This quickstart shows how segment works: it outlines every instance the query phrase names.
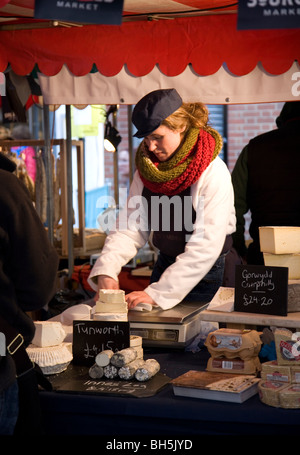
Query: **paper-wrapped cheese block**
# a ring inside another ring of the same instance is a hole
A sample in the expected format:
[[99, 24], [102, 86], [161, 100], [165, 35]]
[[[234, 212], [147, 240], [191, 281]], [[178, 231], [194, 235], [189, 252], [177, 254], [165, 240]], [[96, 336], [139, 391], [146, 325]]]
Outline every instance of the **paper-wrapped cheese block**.
[[29, 357], [31, 361], [39, 365], [43, 373], [47, 375], [59, 373], [65, 370], [73, 358], [72, 351], [72, 343], [61, 343], [60, 345], [47, 347], [38, 347], [32, 344], [28, 346], [27, 351]]
[[259, 393], [260, 400], [264, 403], [268, 405], [276, 407], [280, 407], [280, 392], [287, 387], [287, 384], [281, 383], [283, 382], [269, 381], [261, 380], [258, 385]]
[[264, 261], [265, 266], [286, 267], [288, 268], [288, 280], [296, 280], [300, 279], [300, 254], [293, 253], [295, 254], [279, 254], [263, 253]]
[[300, 253], [300, 227], [288, 226], [265, 226], [259, 228], [260, 248], [262, 252], [267, 253], [277, 254], [282, 255], [280, 254]]
[[208, 359], [207, 366], [207, 371], [218, 372], [232, 373], [243, 374], [251, 374], [257, 375], [261, 369], [261, 365], [260, 361], [258, 357], [254, 357], [249, 359], [243, 360], [239, 358], [230, 359], [223, 357], [216, 357], [214, 358], [212, 357]]
[[291, 382], [294, 383], [300, 383], [300, 365], [298, 366], [292, 366], [291, 369]]
[[243, 330], [222, 328], [209, 333], [204, 344], [205, 344], [212, 357], [224, 357], [231, 359], [238, 357], [244, 360], [249, 359], [258, 355], [261, 348], [262, 341], [261, 341], [259, 333], [255, 330]]
[[283, 365], [278, 365], [277, 359], [276, 360], [270, 361], [262, 363], [261, 378], [265, 380], [278, 382], [285, 383], [290, 383], [292, 378], [291, 373], [291, 369], [289, 366]]
[[295, 409], [300, 408], [300, 385], [298, 384], [291, 384], [284, 389], [280, 391], [279, 395], [279, 399], [280, 407], [290, 409]]
[[64, 330], [60, 322], [48, 321], [34, 321], [35, 329], [35, 334], [33, 338], [32, 343], [36, 346], [41, 347], [56, 346], [61, 344], [64, 340], [66, 336], [66, 332]]

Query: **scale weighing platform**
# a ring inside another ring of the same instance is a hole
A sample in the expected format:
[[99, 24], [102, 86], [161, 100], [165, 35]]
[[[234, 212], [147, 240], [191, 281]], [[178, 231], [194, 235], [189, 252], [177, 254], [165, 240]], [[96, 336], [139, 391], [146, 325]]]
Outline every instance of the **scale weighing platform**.
[[183, 302], [168, 310], [157, 309], [155, 308], [151, 311], [136, 311], [132, 310], [128, 312], [128, 319], [130, 323], [130, 334], [143, 337], [143, 346], [162, 347], [184, 347], [190, 343], [200, 332], [200, 312], [207, 308], [208, 303], [196, 302]]

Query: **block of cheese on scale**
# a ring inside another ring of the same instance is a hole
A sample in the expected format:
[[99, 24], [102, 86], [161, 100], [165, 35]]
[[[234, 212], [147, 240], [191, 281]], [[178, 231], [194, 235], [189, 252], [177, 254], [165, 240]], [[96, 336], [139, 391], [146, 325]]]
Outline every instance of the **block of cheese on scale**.
[[35, 334], [33, 339], [32, 344], [39, 347], [43, 347], [56, 346], [61, 344], [64, 340], [66, 336], [66, 333], [61, 323], [54, 321], [34, 321], [35, 329]]
[[294, 226], [264, 226], [259, 228], [260, 248], [263, 253], [282, 254], [300, 253], [300, 227]]
[[121, 290], [109, 289], [100, 289], [99, 294], [99, 301], [106, 303], [121, 303], [125, 302], [125, 291]]
[[118, 313], [110, 312], [112, 313], [95, 312], [93, 318], [94, 320], [103, 321], [107, 321], [112, 322], [117, 321], [122, 322], [126, 322], [128, 321], [128, 317], [127, 312]]
[[119, 313], [128, 312], [128, 306], [125, 300], [125, 292], [122, 290], [100, 289], [99, 294], [99, 298], [96, 303], [95, 313]]

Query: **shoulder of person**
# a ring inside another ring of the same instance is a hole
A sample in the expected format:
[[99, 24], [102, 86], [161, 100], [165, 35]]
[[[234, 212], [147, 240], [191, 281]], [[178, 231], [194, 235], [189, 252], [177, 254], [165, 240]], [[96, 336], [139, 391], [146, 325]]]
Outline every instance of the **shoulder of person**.
[[15, 199], [16, 204], [19, 201], [18, 197], [25, 198], [30, 198], [29, 193], [25, 185], [20, 181], [16, 175], [10, 172], [0, 169], [0, 197], [2, 201], [8, 201], [8, 195], [10, 195], [10, 199]]

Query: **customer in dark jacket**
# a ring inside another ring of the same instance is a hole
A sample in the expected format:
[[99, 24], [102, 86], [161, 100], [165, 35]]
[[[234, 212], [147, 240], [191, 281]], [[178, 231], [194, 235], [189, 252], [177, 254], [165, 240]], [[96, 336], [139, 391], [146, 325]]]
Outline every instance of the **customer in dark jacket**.
[[30, 343], [34, 335], [34, 323], [26, 312], [40, 309], [47, 304], [55, 293], [56, 275], [58, 264], [58, 255], [50, 243], [46, 232], [36, 212], [26, 188], [13, 173], [16, 165], [0, 152], [0, 310], [2, 343], [0, 348], [0, 434], [12, 434], [15, 426], [19, 411], [18, 406], [18, 383], [16, 379], [16, 365], [11, 355], [7, 352], [3, 353], [3, 335], [9, 325], [23, 336], [25, 347]]
[[[248, 145], [242, 150], [232, 173], [232, 180], [234, 188], [237, 223], [237, 228], [233, 236], [234, 247], [248, 264], [264, 264], [259, 242], [259, 226], [300, 226], [300, 185], [299, 181], [300, 163], [300, 101], [286, 102], [276, 122], [278, 128], [258, 136], [250, 141]], [[245, 221], [244, 216], [250, 209], [251, 221], [249, 232], [253, 241], [246, 249], [244, 233]]]

